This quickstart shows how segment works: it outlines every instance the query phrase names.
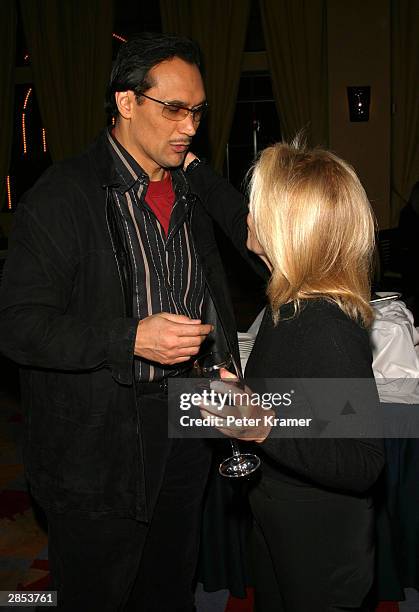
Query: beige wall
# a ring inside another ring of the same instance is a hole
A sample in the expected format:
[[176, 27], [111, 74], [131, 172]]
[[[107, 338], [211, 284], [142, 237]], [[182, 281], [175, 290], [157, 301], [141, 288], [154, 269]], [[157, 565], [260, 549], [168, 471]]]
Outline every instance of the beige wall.
[[[390, 221], [390, 13], [390, 3], [384, 0], [328, 0], [328, 47], [330, 148], [354, 166], [362, 181], [375, 211], [381, 229], [389, 227]], [[370, 120], [365, 123], [353, 123], [349, 121], [346, 87], [353, 85], [371, 85]]]

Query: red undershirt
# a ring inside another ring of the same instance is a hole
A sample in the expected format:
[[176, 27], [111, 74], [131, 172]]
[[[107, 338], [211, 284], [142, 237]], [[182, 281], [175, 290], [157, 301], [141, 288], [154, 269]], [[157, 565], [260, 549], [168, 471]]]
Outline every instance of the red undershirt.
[[170, 172], [167, 172], [165, 178], [160, 181], [154, 181], [150, 182], [145, 196], [145, 200], [156, 216], [164, 230], [167, 237], [169, 226], [171, 213], [175, 199], [175, 194], [172, 185], [171, 176]]

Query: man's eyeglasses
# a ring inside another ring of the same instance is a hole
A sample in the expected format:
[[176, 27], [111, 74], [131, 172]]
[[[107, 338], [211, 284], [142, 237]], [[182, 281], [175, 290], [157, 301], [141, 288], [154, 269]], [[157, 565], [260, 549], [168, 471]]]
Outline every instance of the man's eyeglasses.
[[160, 104], [163, 106], [162, 111], [162, 116], [173, 121], [182, 121], [190, 114], [192, 114], [192, 118], [195, 123], [198, 123], [202, 120], [206, 113], [208, 108], [208, 103], [206, 102], [194, 108], [190, 108], [159, 100], [142, 93], [138, 93], [134, 92], [137, 98], [141, 96]]

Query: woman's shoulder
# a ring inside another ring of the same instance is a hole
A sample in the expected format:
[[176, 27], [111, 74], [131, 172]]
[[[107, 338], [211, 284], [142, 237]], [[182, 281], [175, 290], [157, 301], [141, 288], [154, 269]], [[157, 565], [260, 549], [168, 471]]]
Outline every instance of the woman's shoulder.
[[325, 320], [346, 323], [355, 329], [364, 330], [364, 328], [360, 322], [351, 318], [341, 309], [337, 303], [330, 299], [324, 298], [315, 298], [311, 299], [301, 300], [298, 316], [299, 321], [305, 323], [308, 321], [312, 322]]
[[372, 357], [368, 331], [358, 322], [346, 315], [337, 304], [324, 299], [305, 300], [295, 321], [298, 328], [299, 341], [304, 350], [304, 359], [302, 359], [303, 376], [323, 376], [362, 377], [372, 375], [371, 365]]
[[300, 307], [296, 310], [293, 303], [284, 304], [280, 309], [280, 316], [278, 324], [274, 325], [271, 307], [267, 306], [260, 329], [267, 328], [268, 333], [282, 336], [285, 332], [298, 335], [302, 334], [307, 338], [312, 336], [318, 339], [322, 337], [329, 338], [332, 329], [336, 335], [354, 335], [368, 340], [368, 332], [361, 323], [350, 318], [335, 302], [322, 298], [301, 300]]

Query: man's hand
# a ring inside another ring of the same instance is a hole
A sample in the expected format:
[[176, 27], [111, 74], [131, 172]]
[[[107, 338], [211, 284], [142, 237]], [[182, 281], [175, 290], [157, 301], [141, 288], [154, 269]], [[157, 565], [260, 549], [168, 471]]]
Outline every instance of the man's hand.
[[201, 324], [201, 320], [193, 320], [185, 316], [167, 313], [161, 313], [144, 318], [138, 322], [134, 352], [136, 356], [165, 365], [171, 365], [187, 361], [193, 356], [198, 354], [200, 346], [208, 334], [213, 330], [213, 326], [209, 324]]

